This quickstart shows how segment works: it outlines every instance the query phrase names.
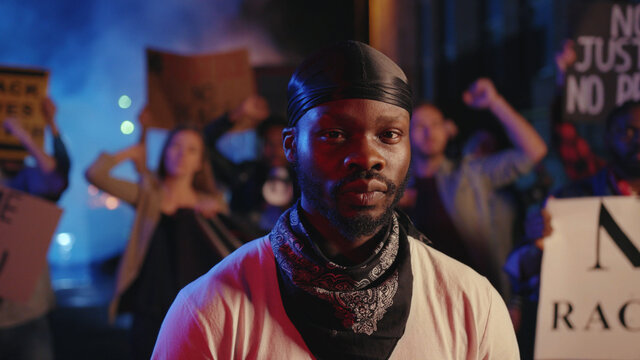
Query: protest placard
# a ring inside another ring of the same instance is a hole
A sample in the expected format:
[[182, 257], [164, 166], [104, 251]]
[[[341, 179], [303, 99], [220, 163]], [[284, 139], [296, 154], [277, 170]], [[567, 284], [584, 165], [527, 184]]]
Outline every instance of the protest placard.
[[202, 126], [227, 111], [234, 109], [246, 98], [255, 92], [255, 81], [253, 71], [250, 65], [248, 52], [244, 50], [239, 50], [223, 53], [186, 56], [148, 49], [147, 54], [148, 88], [148, 102], [153, 118], [151, 126], [163, 128], [171, 128], [179, 124], [188, 123], [198, 126]]
[[633, 4], [626, 2], [601, 1], [589, 3], [576, 32], [575, 47], [577, 58], [575, 64], [568, 69], [565, 89], [564, 118], [569, 121], [584, 122], [603, 122], [612, 109], [630, 100], [640, 100], [640, 4]]
[[[45, 123], [40, 110], [42, 100], [46, 97], [48, 76], [46, 71], [40, 70], [4, 67], [0, 67], [0, 124], [8, 117], [15, 117], [32, 137], [41, 148], [44, 142], [44, 131]], [[17, 138], [13, 137], [0, 126], [0, 159], [21, 160], [28, 154]]]
[[62, 210], [52, 203], [19, 191], [4, 187], [0, 185], [0, 298], [4, 298], [19, 302], [26, 302], [33, 293], [38, 279], [46, 267], [46, 256], [50, 241], [57, 226]]
[[546, 206], [551, 214], [553, 233], [546, 241], [543, 255], [535, 350], [535, 359], [580, 359], [591, 360], [617, 359], [621, 360], [640, 359], [640, 220], [640, 198], [615, 196], [597, 198], [551, 199]]

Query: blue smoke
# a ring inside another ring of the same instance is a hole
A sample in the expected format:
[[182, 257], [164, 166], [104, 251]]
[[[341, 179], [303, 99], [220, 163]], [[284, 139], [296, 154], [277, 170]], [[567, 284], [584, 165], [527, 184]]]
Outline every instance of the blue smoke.
[[[49, 260], [52, 265], [87, 264], [118, 254], [124, 248], [133, 218], [133, 209], [122, 203], [114, 210], [106, 209], [106, 195], [92, 193], [84, 177], [84, 169], [103, 151], [113, 152], [135, 143], [139, 136], [139, 129], [126, 136], [120, 130], [121, 123], [127, 119], [136, 123], [137, 115], [144, 105], [146, 96], [145, 47], [151, 47], [184, 53], [197, 53], [228, 50], [232, 48], [249, 47], [253, 64], [282, 63], [282, 57], [271, 44], [264, 31], [242, 20], [242, 0], [158, 0], [154, 1], [106, 0], [77, 1], [73, 0], [39, 1], [33, 0], [3, 0], [0, 7], [0, 65], [43, 68], [50, 71], [49, 94], [57, 104], [57, 120], [72, 159], [71, 183], [59, 204], [65, 210], [49, 253]], [[162, 140], [162, 132], [153, 132], [151, 138], [150, 166], [156, 168], [158, 143]], [[136, 179], [132, 166], [123, 166], [116, 169], [115, 175], [132, 180]], [[126, 93], [132, 100], [132, 106], [125, 109], [118, 107], [118, 99]]]

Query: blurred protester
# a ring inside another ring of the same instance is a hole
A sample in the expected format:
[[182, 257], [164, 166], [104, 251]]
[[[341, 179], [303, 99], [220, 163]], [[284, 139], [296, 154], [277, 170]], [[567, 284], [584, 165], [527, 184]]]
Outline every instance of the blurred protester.
[[[552, 153], [550, 159], [559, 159], [561, 163], [561, 171], [555, 171], [553, 179], [544, 188], [539, 190], [528, 203], [528, 207], [524, 221], [524, 234], [521, 244], [509, 257], [504, 269], [510, 279], [512, 295], [509, 304], [509, 311], [516, 329], [523, 359], [533, 358], [533, 342], [535, 335], [540, 268], [542, 252], [534, 244], [541, 244], [541, 238], [548, 236], [551, 231], [549, 213], [543, 208], [550, 191], [559, 195], [567, 188], [567, 181], [576, 181], [590, 177], [601, 171], [606, 164], [605, 160], [594, 153], [586, 140], [579, 135], [575, 124], [563, 120], [564, 89], [566, 82], [566, 72], [577, 60], [574, 42], [570, 40], [565, 40], [560, 51], [555, 54], [556, 76], [556, 94], [550, 108], [552, 135]], [[545, 169], [538, 169], [537, 173], [541, 174]], [[551, 162], [546, 167], [551, 170]]]
[[[230, 208], [235, 221], [244, 221], [248, 227], [254, 229], [254, 237], [266, 234], [275, 224], [282, 212], [291, 206], [294, 200], [294, 173], [286, 159], [282, 144], [282, 130], [288, 125], [285, 119], [271, 115], [266, 100], [260, 96], [254, 95], [244, 100], [235, 110], [211, 122], [205, 129], [205, 139], [213, 166], [216, 170], [217, 180], [226, 186], [231, 193]], [[258, 160], [236, 162], [219, 149], [219, 139], [229, 133], [246, 130], [254, 127], [261, 144], [261, 155]]]
[[[606, 120], [605, 142], [612, 160], [602, 169], [590, 177], [575, 181], [555, 193], [553, 197], [562, 198], [588, 196], [635, 195], [640, 194], [640, 102], [628, 102], [613, 110]], [[514, 292], [525, 300], [524, 308], [509, 308], [516, 329], [524, 332], [521, 341], [524, 355], [532, 354], [535, 331], [535, 316], [539, 290], [543, 240], [552, 234], [551, 215], [543, 208], [538, 214], [533, 214], [527, 218], [525, 225], [527, 243], [511, 253], [503, 270], [509, 275]]]
[[489, 79], [478, 79], [463, 95], [463, 99], [468, 106], [477, 109], [488, 109], [497, 117], [516, 148], [499, 152], [493, 155], [464, 157], [461, 162], [455, 162], [445, 156], [445, 149], [449, 140], [455, 133], [455, 127], [450, 120], [445, 120], [442, 112], [433, 105], [425, 104], [416, 107], [411, 122], [411, 136], [413, 151], [413, 180], [403, 203], [409, 204], [408, 212], [417, 226], [433, 243], [434, 247], [469, 265], [488, 278], [501, 293], [506, 297], [508, 284], [502, 278], [501, 269], [503, 262], [512, 246], [510, 234], [506, 236], [493, 226], [493, 215], [490, 206], [492, 197], [496, 190], [515, 181], [518, 177], [530, 171], [545, 155], [547, 151], [545, 143], [532, 126], [505, 101]]
[[[164, 316], [176, 295], [181, 288], [203, 274], [240, 244], [217, 219], [216, 214], [229, 212], [221, 192], [216, 189], [201, 134], [195, 129], [181, 125], [170, 132], [162, 148], [157, 174], [153, 174], [146, 168], [144, 143], [139, 143], [112, 155], [104, 153], [87, 169], [86, 176], [89, 182], [135, 207], [136, 215], [130, 237], [119, 266], [114, 297], [110, 309], [111, 318], [118, 312], [131, 311], [133, 315], [132, 338], [133, 354], [136, 359], [149, 359]], [[125, 160], [133, 161], [139, 173], [138, 184], [110, 177], [110, 170]], [[149, 114], [146, 108], [141, 114], [141, 124], [148, 123]]]
[[579, 136], [575, 124], [563, 120], [564, 89], [565, 85], [567, 69], [574, 64], [577, 58], [572, 40], [566, 40], [563, 45], [562, 49], [555, 55], [556, 73], [556, 95], [551, 106], [551, 116], [553, 131], [552, 144], [555, 150], [558, 154], [564, 166], [565, 172], [571, 181], [585, 178], [593, 175], [605, 166], [605, 160], [593, 153], [590, 146], [585, 139]]
[[[56, 108], [52, 100], [47, 98], [43, 100], [41, 108], [45, 121], [53, 136], [53, 156], [48, 155], [36, 144], [30, 134], [22, 127], [17, 119], [8, 118], [3, 121], [3, 129], [16, 137], [36, 162], [36, 166], [25, 166], [22, 161], [0, 160], [0, 184], [52, 201], [57, 201], [67, 187], [70, 164], [70, 160], [54, 119]], [[52, 359], [54, 354], [50, 326], [47, 315], [54, 305], [55, 299], [50, 283], [48, 267], [45, 267], [45, 271], [40, 277], [31, 298], [24, 304], [0, 298], [0, 359]]]
[[[497, 259], [496, 266], [501, 267], [504, 263], [509, 252], [513, 249], [516, 227], [522, 224], [521, 218], [520, 200], [523, 195], [520, 190], [516, 186], [517, 182], [500, 187], [489, 193], [487, 199], [487, 205], [490, 215], [493, 243], [499, 245], [492, 251], [500, 251], [493, 256]], [[500, 144], [496, 135], [492, 132], [486, 129], [480, 129], [470, 136], [466, 142], [462, 150], [462, 157], [468, 161], [476, 159], [481, 159], [490, 156], [499, 152], [500, 148]], [[503, 286], [508, 283], [508, 279], [505, 274], [499, 272], [501, 276], [500, 283]], [[508, 289], [501, 289], [506, 296]]]

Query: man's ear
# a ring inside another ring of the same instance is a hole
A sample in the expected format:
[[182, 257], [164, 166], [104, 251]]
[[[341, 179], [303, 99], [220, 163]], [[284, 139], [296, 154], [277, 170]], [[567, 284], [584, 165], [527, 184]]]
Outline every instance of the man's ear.
[[296, 127], [288, 127], [282, 130], [282, 134], [283, 142], [283, 146], [287, 160], [291, 163], [294, 163], [296, 158]]
[[452, 139], [458, 135], [459, 130], [457, 126], [453, 120], [449, 119], [445, 119], [444, 121], [444, 125], [448, 139]]

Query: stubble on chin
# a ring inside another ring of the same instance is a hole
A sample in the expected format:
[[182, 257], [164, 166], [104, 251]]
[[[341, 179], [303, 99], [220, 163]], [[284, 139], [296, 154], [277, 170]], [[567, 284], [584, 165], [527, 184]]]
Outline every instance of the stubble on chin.
[[[409, 176], [408, 172], [401, 184], [397, 185], [388, 179], [380, 175], [369, 172], [363, 172], [349, 176], [341, 180], [331, 188], [329, 195], [333, 202], [337, 206], [330, 206], [322, 197], [324, 190], [323, 184], [314, 177], [306, 172], [295, 162], [294, 166], [301, 191], [307, 201], [321, 214], [347, 239], [354, 241], [363, 237], [372, 236], [391, 221], [395, 206], [403, 195]], [[359, 214], [352, 216], [345, 216], [340, 213], [338, 202], [338, 196], [341, 186], [349, 182], [362, 178], [370, 178], [373, 177], [387, 185], [386, 202], [383, 213], [379, 216], [375, 216], [367, 214]]]

